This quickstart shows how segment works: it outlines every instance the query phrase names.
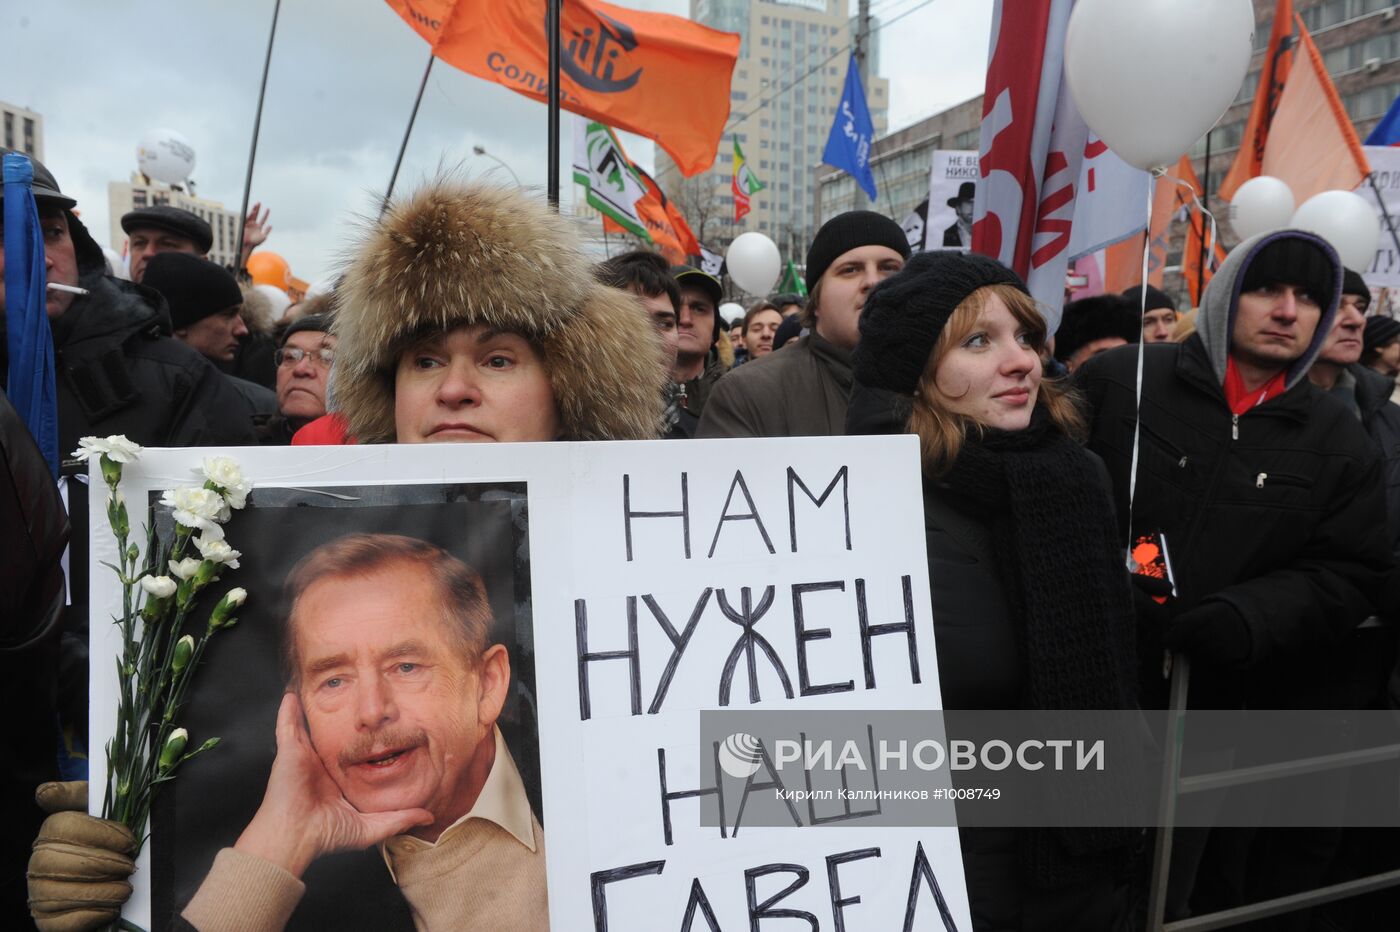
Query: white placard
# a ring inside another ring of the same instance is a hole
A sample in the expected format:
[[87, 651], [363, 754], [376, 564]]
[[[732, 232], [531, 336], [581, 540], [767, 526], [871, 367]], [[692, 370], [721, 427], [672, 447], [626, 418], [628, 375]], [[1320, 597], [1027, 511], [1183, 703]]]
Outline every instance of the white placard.
[[974, 150], [934, 150], [930, 181], [930, 192], [925, 237], [925, 248], [930, 250], [945, 249], [957, 249], [970, 250], [971, 213], [968, 207], [966, 228], [960, 232], [955, 204], [971, 190], [974, 194], [980, 177], [978, 171], [978, 152]]
[[[672, 844], [663, 838], [657, 750], [665, 749], [671, 789], [704, 785], [699, 713], [712, 709], [939, 709], [940, 699], [929, 600], [916, 437], [904, 436], [727, 441], [517, 444], [150, 450], [125, 472], [127, 502], [144, 502], [148, 492], [189, 483], [193, 466], [216, 451], [236, 457], [257, 489], [523, 481], [528, 490], [530, 590], [532, 594], [542, 793], [551, 925], [558, 929], [648, 930], [679, 927], [697, 882], [722, 929], [749, 927], [745, 870], [776, 863], [803, 865], [811, 877], [772, 907], [808, 911], [828, 928], [838, 908], [847, 930], [903, 928], [916, 848], [921, 844], [958, 928], [971, 928], [956, 829], [870, 826], [749, 828], [730, 838], [700, 824], [698, 806], [687, 800], [672, 803]], [[751, 704], [746, 663], [738, 662], [727, 701], [720, 700], [726, 660], [745, 631], [720, 609], [720, 592], [735, 606], [748, 586], [755, 602], [770, 585], [776, 593], [766, 616], [751, 626], [771, 646], [775, 662], [759, 651], [757, 704]], [[105, 764], [100, 750], [114, 729], [115, 670], [108, 661], [120, 648], [114, 625], [92, 624], [92, 772], [99, 787]], [[878, 684], [867, 689], [857, 620], [856, 579], [860, 580], [871, 618], [903, 617], [901, 586], [907, 576], [920, 678], [914, 682], [906, 638], [891, 634], [870, 650]], [[93, 618], [119, 611], [121, 589], [100, 562], [114, 557], [101, 495], [92, 495]], [[830, 629], [830, 637], [802, 642], [795, 636], [792, 586], [821, 581], [843, 582], [805, 601], [807, 630]], [[628, 598], [637, 606], [636, 664], [626, 657], [580, 662], [580, 619], [586, 616], [586, 653], [628, 650]], [[829, 855], [877, 846], [882, 854], [842, 865], [839, 884], [849, 904], [836, 908], [828, 885]], [[127, 918], [150, 927], [149, 853], [139, 865]], [[654, 603], [680, 631], [703, 605], [667, 686], [660, 685], [675, 648], [651, 608]], [[596, 915], [595, 880], [610, 870], [659, 862], [661, 869], [606, 884], [606, 917]], [[854, 682], [851, 691], [801, 695], [798, 650], [806, 653], [806, 682]], [[946, 928], [926, 890], [921, 893], [914, 929]], [[794, 878], [766, 876], [762, 896], [777, 894]], [[581, 704], [580, 666], [588, 670], [588, 715]], [[642, 709], [634, 715], [630, 689], [635, 666]], [[776, 666], [785, 670], [796, 695], [787, 699]]]

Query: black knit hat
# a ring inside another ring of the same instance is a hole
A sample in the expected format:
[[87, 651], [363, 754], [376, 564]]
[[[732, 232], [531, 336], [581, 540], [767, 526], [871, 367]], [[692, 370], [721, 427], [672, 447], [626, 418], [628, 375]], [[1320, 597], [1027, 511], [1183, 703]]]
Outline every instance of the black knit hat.
[[901, 271], [882, 281], [870, 292], [859, 320], [860, 339], [853, 356], [855, 381], [909, 396], [913, 393], [943, 329], [955, 309], [977, 289], [991, 285], [1007, 285], [1029, 294], [1024, 283], [1014, 272], [989, 257], [952, 251], [937, 251], [915, 254]]
[[1064, 306], [1060, 325], [1055, 334], [1055, 358], [1067, 362], [1075, 352], [1087, 344], [1100, 339], [1119, 337], [1129, 343], [1139, 342], [1142, 324], [1139, 314], [1139, 305], [1119, 295], [1105, 294], [1074, 301]]
[[1371, 299], [1371, 291], [1360, 274], [1353, 270], [1344, 268], [1343, 275], [1342, 294], [1356, 296], [1362, 299], [1359, 303], [1359, 309], [1364, 313], [1370, 305]]
[[[1168, 295], [1159, 289], [1149, 284], [1145, 286], [1147, 294], [1145, 307], [1143, 313], [1159, 309], [1167, 309], [1176, 310], [1176, 304]], [[1142, 307], [1142, 296], [1143, 286], [1134, 286], [1122, 292], [1122, 297], [1128, 300], [1133, 306]]]
[[147, 266], [142, 284], [155, 290], [164, 296], [169, 306], [173, 326], [177, 329], [185, 328], [211, 315], [242, 304], [243, 296], [234, 277], [221, 266], [209, 260], [184, 252], [164, 252], [153, 256]]
[[872, 211], [858, 210], [839, 214], [824, 223], [814, 238], [806, 258], [805, 281], [809, 293], [830, 265], [845, 252], [859, 247], [873, 245], [885, 246], [897, 252], [906, 259], [911, 255], [907, 236], [898, 223], [883, 215]]
[[1240, 288], [1241, 294], [1272, 285], [1287, 284], [1304, 288], [1324, 311], [1335, 303], [1336, 269], [1331, 258], [1323, 247], [1310, 239], [1295, 235], [1273, 239], [1261, 248], [1250, 260], [1244, 272]]
[[788, 342], [799, 337], [804, 326], [799, 313], [784, 318], [774, 336], [773, 345], [773, 350], [779, 349]]
[[1400, 337], [1400, 322], [1392, 318], [1383, 316], [1367, 317], [1363, 339], [1364, 352], [1368, 352], [1382, 348]]
[[278, 343], [279, 347], [285, 346], [287, 339], [292, 335], [299, 332], [318, 332], [331, 333], [332, 315], [328, 313], [306, 315], [290, 323], [281, 335]]
[[153, 228], [173, 233], [192, 241], [201, 253], [208, 253], [212, 246], [213, 236], [209, 223], [190, 211], [166, 205], [158, 205], [133, 210], [123, 215], [120, 222], [123, 230], [129, 235], [138, 229]]

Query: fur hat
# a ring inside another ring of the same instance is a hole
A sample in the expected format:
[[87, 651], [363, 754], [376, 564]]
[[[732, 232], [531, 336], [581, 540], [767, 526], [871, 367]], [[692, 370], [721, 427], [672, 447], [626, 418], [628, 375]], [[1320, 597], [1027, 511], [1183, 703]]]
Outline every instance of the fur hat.
[[955, 251], [921, 252], [912, 257], [902, 270], [879, 283], [869, 294], [859, 321], [860, 339], [853, 354], [854, 378], [859, 383], [907, 395], [912, 395], [944, 328], [954, 311], [977, 289], [992, 285], [1006, 285], [1024, 292], [1028, 290], [1018, 275], [992, 258]]
[[379, 220], [368, 224], [337, 289], [337, 311], [332, 331], [340, 338], [331, 381], [337, 408], [361, 443], [394, 441], [394, 383], [398, 356], [417, 338], [463, 326], [484, 325], [520, 334], [542, 350], [565, 440], [646, 439], [658, 436], [664, 405], [662, 391], [669, 378], [658, 333], [639, 302], [631, 295], [597, 283], [571, 223], [522, 190], [440, 177], [390, 206]]

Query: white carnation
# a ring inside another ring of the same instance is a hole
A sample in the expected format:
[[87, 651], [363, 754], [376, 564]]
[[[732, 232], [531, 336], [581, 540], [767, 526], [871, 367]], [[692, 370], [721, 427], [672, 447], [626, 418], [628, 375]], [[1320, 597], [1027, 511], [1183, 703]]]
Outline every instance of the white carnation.
[[206, 535], [202, 535], [194, 540], [196, 546], [204, 560], [227, 565], [231, 569], [239, 568], [239, 559], [241, 552], [234, 549], [223, 539]]
[[202, 468], [196, 472], [221, 489], [226, 497], [230, 506], [235, 509], [243, 508], [252, 485], [245, 478], [237, 461], [227, 456], [204, 457]]
[[172, 509], [173, 517], [177, 524], [207, 532], [215, 528], [214, 537], [222, 537], [222, 530], [218, 528], [218, 523], [227, 520], [230, 514], [228, 505], [219, 493], [209, 489], [190, 487], [165, 490], [160, 503]]
[[177, 589], [177, 583], [168, 576], [145, 576], [140, 579], [141, 588], [152, 597], [158, 599], [164, 599], [173, 596]]
[[113, 462], [126, 464], [136, 461], [143, 449], [141, 446], [129, 440], [123, 435], [112, 435], [105, 438], [91, 436], [80, 438], [79, 447], [72, 455], [82, 461], [104, 454]]
[[171, 560], [168, 564], [169, 569], [172, 574], [182, 580], [189, 580], [197, 573], [203, 561], [198, 558], [188, 557], [178, 561]]

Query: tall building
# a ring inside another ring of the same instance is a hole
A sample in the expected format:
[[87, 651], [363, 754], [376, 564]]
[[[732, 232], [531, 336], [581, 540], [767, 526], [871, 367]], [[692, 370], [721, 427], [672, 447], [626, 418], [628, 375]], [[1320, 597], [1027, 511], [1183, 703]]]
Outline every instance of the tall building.
[[236, 254], [240, 219], [236, 211], [227, 209], [221, 202], [208, 199], [156, 182], [148, 181], [141, 173], [133, 172], [128, 182], [109, 182], [109, 243], [121, 253], [120, 245], [125, 243], [127, 237], [120, 224], [121, 217], [133, 209], [150, 206], [167, 205], [190, 211], [209, 223], [213, 234], [213, 243], [208, 257], [218, 264], [233, 268], [239, 265]]
[[[678, 203], [701, 241], [717, 249], [744, 231], [758, 231], [774, 239], [785, 256], [801, 260], [818, 226], [811, 212], [816, 174], [841, 95], [857, 24], [849, 0], [691, 0], [691, 17], [700, 23], [742, 35], [743, 39], [730, 90], [731, 114], [712, 170], [685, 180], [659, 146], [656, 158], [656, 180], [671, 199]], [[878, 76], [878, 18], [871, 17], [866, 96], [877, 136], [885, 132], [888, 103], [888, 81]], [[751, 197], [751, 213], [735, 223], [732, 192], [733, 148], [737, 140], [752, 172], [766, 187]]]
[[0, 101], [0, 142], [5, 147], [19, 151], [40, 161], [44, 161], [43, 136], [43, 116], [26, 108]]

